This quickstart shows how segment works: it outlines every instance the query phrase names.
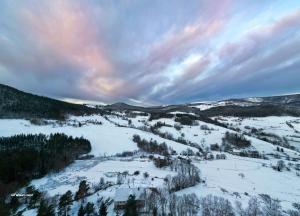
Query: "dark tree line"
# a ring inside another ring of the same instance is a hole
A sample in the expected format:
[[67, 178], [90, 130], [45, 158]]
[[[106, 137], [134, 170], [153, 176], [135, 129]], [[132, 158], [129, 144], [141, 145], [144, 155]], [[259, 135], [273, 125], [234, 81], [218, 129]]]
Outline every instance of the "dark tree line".
[[178, 116], [180, 115], [176, 116], [175, 121], [176, 122], [180, 123], [182, 125], [188, 125], [190, 126], [194, 124], [196, 118], [193, 117], [193, 115], [191, 119], [190, 115], [184, 115]]
[[80, 155], [88, 153], [91, 151], [91, 145], [89, 141], [83, 138], [75, 138], [62, 134], [52, 134], [48, 136], [40, 134], [38, 135], [18, 135], [10, 137], [0, 138], [0, 197], [3, 197], [17, 189], [18, 187], [23, 186], [31, 180], [35, 178], [39, 178], [50, 172], [58, 171], [65, 167], [79, 157]]
[[248, 147], [251, 145], [251, 141], [247, 140], [243, 135], [235, 133], [231, 133], [227, 131], [222, 139], [222, 145], [225, 146], [225, 150], [229, 148], [230, 150], [231, 146], [239, 148], [243, 148]]

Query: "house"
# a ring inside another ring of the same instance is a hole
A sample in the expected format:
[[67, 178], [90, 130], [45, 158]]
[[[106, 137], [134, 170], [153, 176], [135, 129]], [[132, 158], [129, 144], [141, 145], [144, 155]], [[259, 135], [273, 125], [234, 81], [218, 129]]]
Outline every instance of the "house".
[[137, 206], [140, 208], [143, 208], [145, 204], [145, 200], [146, 190], [145, 188], [119, 188], [117, 189], [116, 190], [114, 200], [114, 206], [115, 210], [121, 210], [125, 209], [125, 206], [129, 196], [132, 195], [134, 195], [137, 202]]

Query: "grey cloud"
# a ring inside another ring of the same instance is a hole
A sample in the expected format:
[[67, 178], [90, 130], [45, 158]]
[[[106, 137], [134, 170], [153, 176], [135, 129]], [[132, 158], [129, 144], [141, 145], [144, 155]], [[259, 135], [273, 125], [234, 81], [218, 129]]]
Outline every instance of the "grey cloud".
[[[243, 9], [249, 5], [250, 11], [243, 10], [242, 16], [250, 21], [254, 13], [261, 13], [269, 7], [271, 3], [256, 4], [251, 1], [239, 2], [227, 0], [223, 1], [209, 1], [193, 0], [188, 2], [182, 1], [143, 1], [138, 0], [128, 1], [103, 1], [89, 0], [85, 1], [75, 0], [62, 1], [58, 0], [44, 1], [32, 0], [21, 2], [3, 0], [0, 4], [0, 74], [0, 81], [25, 90], [59, 98], [69, 98], [97, 100], [108, 102], [137, 100], [154, 103], [169, 103], [210, 98], [227, 97], [234, 95], [259, 94], [263, 91], [261, 79], [272, 77], [272, 83], [265, 86], [265, 92], [283, 92], [300, 90], [295, 83], [297, 75], [296, 70], [299, 56], [300, 12], [293, 7], [281, 18], [276, 19], [264, 28], [251, 31], [244, 35], [241, 31], [240, 39], [236, 41], [223, 37], [223, 33], [239, 27], [231, 26], [232, 20], [237, 19]], [[192, 54], [200, 54], [204, 58], [192, 63], [181, 71], [180, 75], [171, 75], [167, 69], [180, 64]], [[280, 79], [290, 85], [277, 85]], [[278, 73], [283, 73], [286, 69], [286, 77]], [[218, 48], [216, 44], [226, 44]], [[276, 1], [273, 6], [276, 10]], [[278, 86], [277, 90], [272, 84]]]

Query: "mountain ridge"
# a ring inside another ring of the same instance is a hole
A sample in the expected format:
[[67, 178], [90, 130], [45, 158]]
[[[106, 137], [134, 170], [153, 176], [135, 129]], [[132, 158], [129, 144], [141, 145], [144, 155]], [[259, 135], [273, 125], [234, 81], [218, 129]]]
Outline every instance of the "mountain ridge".
[[[203, 102], [169, 105], [151, 106], [147, 107], [127, 104], [123, 102], [119, 102], [103, 106], [100, 108], [94, 108], [89, 106], [76, 104], [71, 103], [46, 97], [24, 92], [7, 85], [0, 84], [0, 118], [39, 118], [60, 119], [64, 118], [68, 115], [78, 115], [89, 114], [110, 111], [132, 111], [143, 112], [153, 114], [163, 114], [177, 112], [182, 112], [205, 116], [209, 117], [219, 115], [245, 117], [282, 116], [286, 115], [295, 116], [300, 116], [300, 94], [296, 94], [275, 96], [240, 98], [231, 99], [209, 102]], [[207, 106], [204, 110], [203, 106]]]
[[97, 111], [96, 110], [82, 105], [73, 104], [58, 100], [21, 91], [17, 89], [7, 85], [0, 84], [0, 118], [42, 118], [57, 119], [61, 119], [65, 118], [67, 114], [79, 115], [92, 113]]

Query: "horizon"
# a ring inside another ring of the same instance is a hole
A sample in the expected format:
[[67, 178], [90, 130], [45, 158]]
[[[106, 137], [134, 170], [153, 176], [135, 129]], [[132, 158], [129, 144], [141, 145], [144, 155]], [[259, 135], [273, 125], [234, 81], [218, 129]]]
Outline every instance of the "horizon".
[[203, 103], [203, 104], [207, 103], [220, 102], [228, 100], [243, 99], [261, 98], [268, 97], [278, 97], [285, 96], [300, 95], [300, 93], [295, 92], [295, 93], [282, 94], [276, 95], [255, 96], [246, 97], [226, 98], [218, 100], [201, 100], [203, 101], [198, 100], [187, 102], [178, 103], [162, 104], [153, 104], [138, 102], [130, 100], [128, 102], [124, 101], [115, 101], [110, 103], [106, 103], [101, 101], [96, 101], [80, 99], [66, 98], [57, 98], [53, 97], [53, 98], [46, 95], [41, 94], [33, 92], [26, 91], [15, 87], [0, 83], [0, 85], [8, 86], [9, 87], [17, 90], [23, 92], [38, 96], [47, 97], [69, 103], [83, 105], [98, 105], [102, 106], [111, 105], [119, 103], [123, 103], [134, 106], [148, 107], [155, 106], [169, 106], [173, 105], [194, 104], [198, 104]]
[[180, 1], [164, 1], [124, 1], [120, 2], [108, 1], [55, 0], [16, 2], [5, 0], [0, 3], [0, 83], [31, 93], [62, 100], [99, 102], [108, 104], [119, 102], [137, 105], [159, 105], [178, 104], [205, 101], [215, 101], [239, 98], [258, 97], [296, 94], [300, 92], [300, 2], [291, 0], [283, 2], [278, 0], [270, 2], [266, 1], [258, 3], [251, 1], [236, 2], [231, 0], [219, 1], [206, 1], [194, 0], [187, 3]]

